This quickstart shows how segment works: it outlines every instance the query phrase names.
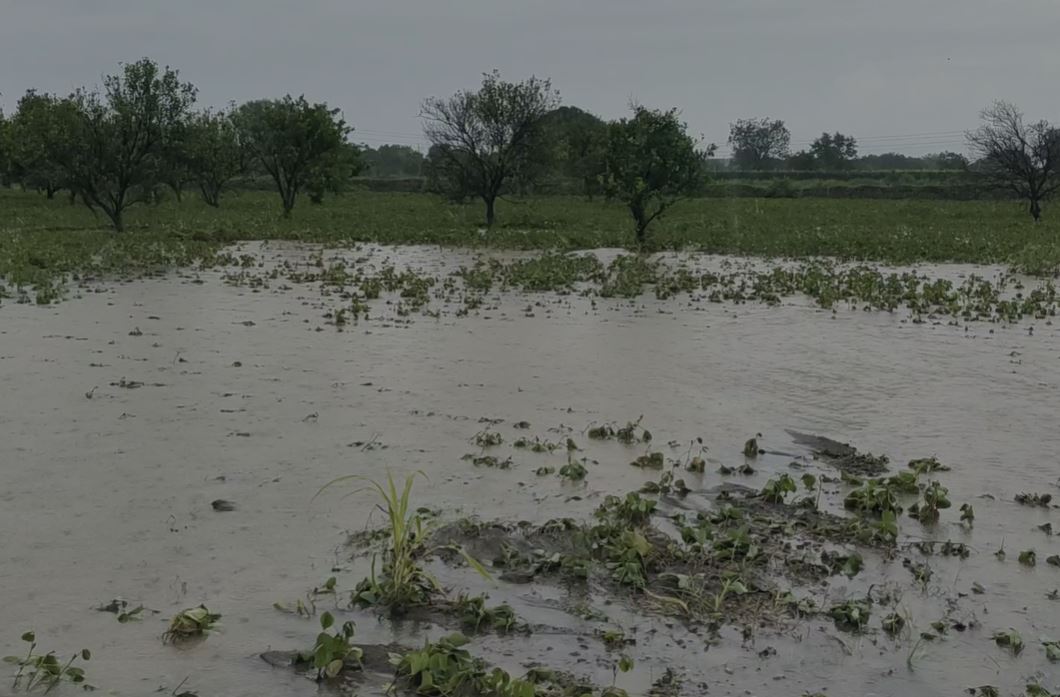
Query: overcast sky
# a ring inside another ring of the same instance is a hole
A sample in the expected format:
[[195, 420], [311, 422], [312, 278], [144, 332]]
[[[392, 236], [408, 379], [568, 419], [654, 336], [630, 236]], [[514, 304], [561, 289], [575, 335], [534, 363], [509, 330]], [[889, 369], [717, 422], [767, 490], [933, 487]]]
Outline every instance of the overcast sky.
[[960, 132], [975, 125], [978, 111], [996, 97], [1015, 102], [1033, 117], [1060, 121], [1060, 0], [435, 0], [0, 0], [0, 101], [7, 113], [27, 87], [64, 94], [81, 85], [95, 85], [120, 62], [147, 56], [175, 67], [200, 89], [200, 102], [211, 105], [295, 93], [342, 108], [359, 142], [422, 144], [418, 111], [422, 98], [476, 86], [482, 72], [497, 67], [505, 78], [550, 77], [565, 101], [609, 118], [623, 115], [631, 98], [651, 107], [679, 107], [694, 133], [723, 145], [731, 120], [768, 115], [788, 121], [795, 150], [825, 129], [856, 135], [863, 153], [895, 150], [912, 153], [964, 148]]

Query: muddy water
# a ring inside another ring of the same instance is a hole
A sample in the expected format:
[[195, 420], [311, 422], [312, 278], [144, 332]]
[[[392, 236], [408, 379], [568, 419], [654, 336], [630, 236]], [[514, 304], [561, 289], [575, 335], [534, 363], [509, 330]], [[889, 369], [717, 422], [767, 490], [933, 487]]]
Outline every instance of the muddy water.
[[[91, 649], [90, 682], [121, 695], [141, 695], [182, 682], [202, 695], [310, 695], [315, 684], [265, 665], [260, 651], [311, 645], [315, 624], [272, 610], [273, 602], [292, 602], [338, 570], [339, 588], [351, 588], [366, 570], [342, 549], [345, 533], [368, 525], [374, 505], [367, 493], [314, 495], [323, 483], [343, 475], [424, 472], [415, 501], [452, 517], [466, 515], [513, 520], [588, 515], [604, 495], [638, 488], [649, 476], [626, 464], [641, 451], [610, 443], [590, 446], [582, 434], [590, 424], [643, 418], [664, 451], [677, 458], [700, 436], [713, 462], [740, 463], [743, 440], [760, 431], [762, 447], [790, 455], [768, 457], [746, 484], [757, 487], [794, 457], [805, 456], [784, 429], [823, 434], [902, 462], [935, 454], [955, 470], [940, 476], [955, 504], [973, 502], [977, 516], [972, 534], [957, 528], [955, 509], [929, 534], [903, 518], [903, 533], [969, 543], [974, 555], [964, 562], [931, 561], [937, 572], [929, 589], [916, 590], [900, 564], [868, 559], [872, 572], [833, 588], [837, 600], [883, 577], [908, 586], [904, 603], [919, 631], [945, 613], [943, 598], [981, 582], [987, 593], [966, 599], [953, 617], [976, 618], [982, 627], [923, 645], [907, 665], [911, 645], [810, 627], [757, 637], [747, 649], [733, 630], [712, 648], [670, 619], [644, 617], [616, 604], [607, 609], [613, 623], [637, 630], [636, 669], [617, 684], [640, 693], [669, 666], [681, 669], [687, 694], [730, 694], [954, 694], [966, 685], [995, 684], [1016, 691], [1031, 677], [1057, 682], [1037, 638], [1060, 635], [1060, 604], [1044, 597], [1060, 584], [1060, 569], [1043, 563], [1060, 545], [1034, 527], [1056, 518], [1056, 510], [1022, 508], [1011, 501], [1021, 491], [1059, 494], [1060, 332], [1043, 321], [1013, 325], [913, 325], [900, 313], [824, 312], [797, 300], [775, 307], [641, 299], [635, 303], [568, 296], [505, 294], [493, 308], [467, 316], [392, 318], [379, 300], [379, 318], [335, 330], [321, 316], [333, 304], [312, 286], [255, 290], [224, 284], [217, 272], [183, 273], [160, 279], [99, 286], [53, 308], [0, 305], [0, 628], [0, 654], [19, 652], [18, 634], [34, 628], [44, 649]], [[513, 670], [535, 661], [611, 683], [611, 667], [587, 623], [555, 610], [554, 590], [536, 587], [493, 588], [455, 575], [466, 585], [508, 600], [528, 619], [565, 630], [522, 639], [484, 638], [475, 649]], [[497, 448], [516, 463], [510, 471], [477, 469], [464, 460], [482, 419], [502, 419], [495, 427], [509, 442], [520, 434], [510, 424], [529, 420], [529, 434], [557, 440], [571, 434], [595, 461], [583, 486], [533, 476], [533, 469], [565, 458]], [[158, 641], [170, 614], [199, 602], [224, 615], [223, 628], [201, 643], [172, 648]], [[469, 255], [426, 248], [349, 253], [439, 272], [470, 261]], [[160, 612], [124, 626], [93, 607], [118, 596]], [[1015, 659], [988, 640], [994, 630], [1018, 628], [1028, 648]], [[393, 630], [365, 614], [356, 614], [359, 638], [390, 642]], [[441, 629], [402, 625], [396, 638], [414, 646]], [[305, 258], [307, 249], [277, 245], [251, 251], [269, 258]], [[1038, 567], [1022, 568], [1015, 557], [1024, 548], [1037, 549]], [[707, 489], [724, 480], [712, 467], [692, 488]], [[236, 511], [214, 512], [216, 499], [234, 501]], [[973, 269], [931, 269], [954, 277]], [[1009, 554], [1003, 563], [992, 553], [1003, 545]]]

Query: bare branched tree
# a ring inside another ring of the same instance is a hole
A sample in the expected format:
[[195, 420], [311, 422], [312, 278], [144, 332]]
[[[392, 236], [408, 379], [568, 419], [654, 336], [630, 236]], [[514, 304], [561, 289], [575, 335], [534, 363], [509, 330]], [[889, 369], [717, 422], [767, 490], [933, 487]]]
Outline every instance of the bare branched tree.
[[981, 112], [982, 126], [966, 134], [969, 146], [978, 159], [975, 169], [990, 179], [995, 186], [1011, 190], [1019, 197], [1029, 202], [1029, 212], [1036, 222], [1040, 220], [1042, 202], [1060, 188], [1060, 130], [1043, 120], [1033, 123], [1025, 123], [1023, 114], [1012, 104], [999, 101]]
[[532, 147], [536, 128], [541, 118], [559, 104], [559, 97], [549, 81], [532, 77], [521, 83], [505, 82], [495, 71], [484, 75], [482, 86], [478, 91], [461, 91], [448, 98], [428, 98], [422, 105], [421, 115], [424, 120], [424, 131], [434, 151], [448, 162], [450, 171], [457, 175], [469, 188], [471, 193], [481, 198], [486, 205], [486, 226], [491, 227], [495, 218], [495, 202], [507, 181], [520, 172]]

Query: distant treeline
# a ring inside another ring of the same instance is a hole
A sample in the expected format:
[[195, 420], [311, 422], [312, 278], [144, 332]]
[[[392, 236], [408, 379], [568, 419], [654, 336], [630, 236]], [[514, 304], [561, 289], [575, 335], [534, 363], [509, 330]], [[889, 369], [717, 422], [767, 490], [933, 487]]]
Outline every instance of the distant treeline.
[[[711, 173], [696, 194], [703, 197], [826, 198], [977, 200], [1013, 199], [1011, 191], [997, 188], [968, 172], [915, 170], [901, 171], [795, 172], [789, 171], [745, 172], [735, 170]], [[352, 179], [354, 188], [380, 192], [433, 193], [428, 178], [421, 176], [373, 176], [375, 170], [368, 170], [365, 174]], [[584, 196], [584, 182], [572, 178], [555, 176], [536, 182], [533, 186], [515, 193], [528, 194]], [[259, 179], [254, 188], [269, 188], [270, 182]]]

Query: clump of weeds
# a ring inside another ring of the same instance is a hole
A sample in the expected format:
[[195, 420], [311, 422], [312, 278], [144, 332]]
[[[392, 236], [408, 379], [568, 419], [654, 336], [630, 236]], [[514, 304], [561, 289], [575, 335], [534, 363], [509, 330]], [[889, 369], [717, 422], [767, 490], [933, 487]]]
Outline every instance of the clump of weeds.
[[93, 690], [92, 686], [85, 682], [85, 672], [81, 667], [73, 665], [78, 659], [89, 661], [92, 653], [87, 649], [82, 649], [64, 662], [59, 659], [53, 650], [43, 654], [38, 654], [35, 632], [26, 632], [21, 635], [21, 640], [29, 644], [29, 648], [24, 656], [6, 656], [2, 660], [17, 667], [12, 686], [13, 691], [24, 690], [28, 692], [43, 686], [45, 695], [64, 681], [80, 686], [85, 690]]
[[795, 481], [789, 474], [785, 473], [778, 478], [769, 479], [763, 488], [760, 495], [768, 502], [778, 504], [784, 503], [785, 498], [788, 493], [794, 493], [798, 490]]
[[642, 487], [641, 491], [652, 494], [673, 494], [679, 496], [685, 496], [691, 491], [682, 478], [677, 480], [673, 471], [666, 471], [660, 477], [658, 481], [649, 481]]
[[933, 481], [923, 492], [923, 501], [910, 506], [909, 516], [925, 524], [936, 523], [939, 518], [941, 509], [948, 509], [951, 505], [948, 496], [948, 490], [937, 481]]
[[941, 463], [935, 456], [928, 458], [924, 458], [912, 460], [908, 464], [908, 468], [913, 471], [918, 475], [943, 471], [951, 471], [950, 467]]
[[503, 436], [498, 432], [486, 429], [478, 433], [474, 437], [474, 443], [478, 446], [483, 448], [499, 446], [503, 443]]
[[662, 452], [653, 452], [637, 457], [630, 465], [644, 469], [663, 469], [665, 462]]
[[510, 632], [519, 628], [518, 619], [513, 609], [507, 604], [503, 604], [492, 607], [486, 606], [486, 597], [482, 595], [475, 596], [461, 595], [454, 601], [454, 611], [459, 615], [464, 626], [473, 632], [480, 632], [484, 627], [500, 632]]
[[871, 616], [871, 610], [872, 604], [870, 599], [866, 598], [861, 600], [853, 599], [832, 607], [828, 613], [838, 628], [844, 631], [862, 631], [868, 623]]
[[627, 638], [625, 632], [620, 629], [611, 629], [609, 630], [599, 631], [598, 635], [607, 650], [611, 651], [621, 649], [636, 642], [634, 640]]
[[583, 463], [579, 460], [569, 459], [567, 464], [564, 465], [559, 469], [558, 474], [561, 478], [571, 481], [583, 481], [587, 475], [587, 469]]
[[586, 435], [591, 439], [598, 440], [614, 439], [629, 446], [639, 443], [649, 443], [652, 439], [652, 433], [641, 425], [643, 414], [635, 421], [629, 422], [624, 426], [616, 428], [612, 423], [589, 428]]
[[317, 672], [317, 681], [337, 677], [344, 668], [351, 667], [360, 670], [362, 666], [363, 650], [350, 643], [355, 633], [355, 624], [351, 621], [346, 621], [331, 634], [327, 631], [336, 623], [330, 612], [323, 612], [320, 617], [321, 630], [318, 634], [313, 649], [307, 654], [299, 654], [299, 660], [312, 663]]
[[565, 447], [565, 445], [538, 438], [529, 439], [525, 437], [521, 437], [512, 443], [512, 447], [520, 449], [525, 449], [535, 453], [549, 453], [561, 448]]
[[906, 619], [898, 613], [894, 612], [884, 617], [881, 623], [882, 629], [888, 634], [892, 636], [898, 635], [906, 625]]
[[193, 608], [186, 609], [174, 615], [166, 631], [163, 635], [163, 641], [167, 643], [204, 636], [209, 632], [217, 628], [221, 615], [210, 611], [204, 604]]
[[1047, 493], [1044, 494], [1038, 493], [1029, 494], [1024, 492], [1016, 495], [1015, 500], [1019, 504], [1027, 506], [1044, 507], [1048, 507], [1052, 500], [1052, 495]]
[[700, 456], [696, 456], [691, 458], [686, 466], [686, 470], [693, 473], [701, 474], [705, 472], [706, 462], [704, 458]]
[[868, 480], [859, 488], [849, 493], [844, 499], [844, 507], [865, 514], [881, 515], [885, 513], [899, 514], [902, 510], [895, 487], [882, 480]]
[[916, 583], [925, 589], [933, 574], [933, 570], [928, 564], [915, 562], [907, 558], [903, 560], [903, 565], [913, 576]]
[[833, 573], [842, 573], [849, 578], [856, 576], [862, 569], [864, 565], [864, 561], [862, 555], [856, 551], [849, 554], [842, 554], [837, 552], [823, 551], [821, 557], [823, 562], [829, 569]]
[[997, 631], [992, 637], [995, 643], [1000, 647], [1009, 649], [1014, 654], [1020, 654], [1024, 648], [1024, 642], [1020, 634], [1014, 629], [1010, 629], [1003, 631]]
[[601, 521], [613, 527], [640, 527], [646, 525], [655, 511], [657, 503], [653, 500], [642, 497], [637, 493], [631, 492], [622, 498], [611, 495], [606, 496], [603, 503], [597, 508], [594, 515]]
[[[357, 604], [389, 608], [391, 613], [400, 614], [412, 607], [429, 604], [432, 597], [442, 592], [441, 586], [435, 578], [420, 566], [418, 558], [432, 551], [425, 549], [428, 532], [423, 516], [409, 505], [416, 474], [410, 474], [400, 491], [389, 472], [386, 486], [359, 475], [350, 475], [338, 478], [324, 485], [317, 494], [336, 484], [348, 481], [368, 482], [368, 489], [376, 491], [381, 501], [380, 508], [387, 516], [389, 536], [382, 557], [381, 574], [376, 574], [377, 555], [373, 557], [371, 575], [358, 584], [352, 595], [352, 600]], [[491, 578], [485, 568], [459, 545], [449, 545], [444, 548], [459, 553], [469, 565], [485, 578]]]
[[474, 466], [505, 470], [512, 468], [513, 461], [511, 457], [501, 459], [493, 455], [479, 455], [477, 456], [468, 454], [462, 458], [471, 461]]
[[480, 695], [492, 697], [534, 697], [538, 694], [534, 682], [513, 678], [499, 667], [489, 670], [484, 662], [473, 657], [464, 647], [469, 640], [461, 634], [453, 634], [432, 643], [428, 641], [422, 649], [401, 655], [392, 653], [391, 660], [398, 680], [419, 695], [445, 697], [456, 695]]
[[118, 622], [124, 624], [133, 621], [142, 620], [145, 608], [142, 604], [135, 607], [130, 607], [129, 602], [119, 598], [113, 600], [109, 603], [96, 608], [98, 611], [114, 613]]

